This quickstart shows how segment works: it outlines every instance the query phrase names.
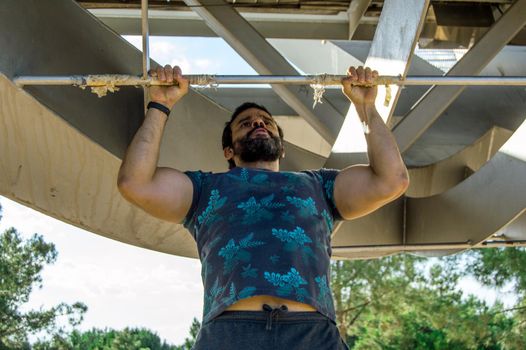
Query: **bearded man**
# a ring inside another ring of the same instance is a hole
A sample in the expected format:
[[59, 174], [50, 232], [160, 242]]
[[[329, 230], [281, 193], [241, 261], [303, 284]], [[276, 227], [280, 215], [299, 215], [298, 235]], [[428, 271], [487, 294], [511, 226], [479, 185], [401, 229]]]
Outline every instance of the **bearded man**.
[[185, 225], [196, 241], [202, 266], [202, 277], [205, 291], [202, 326], [193, 349], [347, 349], [338, 332], [330, 286], [331, 233], [337, 221], [348, 220], [368, 214], [403, 194], [408, 187], [408, 174], [392, 135], [375, 108], [376, 87], [354, 87], [353, 82], [370, 84], [378, 73], [367, 68], [349, 68], [347, 78], [342, 80], [343, 92], [354, 104], [360, 119], [367, 127], [366, 137], [370, 164], [350, 166], [342, 170], [323, 169], [289, 172], [279, 171], [279, 162], [284, 155], [283, 132], [266, 108], [254, 103], [246, 103], [237, 108], [223, 131], [222, 143], [225, 158], [229, 164], [229, 171], [222, 173], [180, 170], [157, 167], [162, 133], [171, 108], [188, 92], [188, 80], [183, 77], [180, 68], [168, 66], [156, 70], [156, 77], [162, 81], [176, 82], [177, 86], [154, 86], [149, 89], [150, 101], [145, 119], [131, 143], [121, 166], [118, 181], [119, 190], [126, 199], [158, 218]]

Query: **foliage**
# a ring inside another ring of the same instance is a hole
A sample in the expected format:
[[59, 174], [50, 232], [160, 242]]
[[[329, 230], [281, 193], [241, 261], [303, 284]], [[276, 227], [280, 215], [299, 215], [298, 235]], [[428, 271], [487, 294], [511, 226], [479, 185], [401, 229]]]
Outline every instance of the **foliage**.
[[375, 260], [363, 261], [338, 261], [333, 263], [332, 282], [340, 331], [353, 349], [505, 349], [526, 348], [526, 338], [522, 322], [512, 310], [506, 310], [500, 302], [490, 306], [473, 296], [465, 296], [458, 287], [460, 278], [469, 274], [463, 263], [467, 257], [460, 255], [441, 259], [433, 264], [426, 260], [409, 255], [398, 255]]
[[526, 257], [526, 247], [510, 247], [508, 248], [484, 249], [471, 251], [468, 256], [467, 266], [466, 270], [482, 284], [488, 287], [497, 288], [502, 288], [510, 286], [518, 299], [515, 305], [503, 312], [513, 319], [514, 323], [512, 330], [507, 335], [506, 344], [521, 345], [516, 348], [526, 348]]
[[190, 328], [190, 332], [189, 337], [187, 337], [182, 345], [176, 347], [175, 350], [191, 350], [192, 346], [194, 345], [198, 335], [201, 325], [199, 321], [195, 318], [193, 318], [192, 323]]
[[122, 330], [104, 329], [93, 329], [82, 332], [75, 330], [65, 337], [56, 337], [48, 342], [41, 342], [34, 345], [34, 350], [83, 350], [87, 349], [94, 350], [180, 350], [180, 348], [172, 345], [168, 345], [166, 342], [162, 341], [158, 335], [147, 329], [137, 328], [126, 328]]
[[509, 248], [502, 248], [473, 250], [469, 254], [469, 259], [467, 269], [483, 284], [492, 287], [502, 287], [508, 284], [512, 284], [516, 292], [524, 296], [526, 289], [526, 248], [522, 247], [518, 248], [511, 247]]
[[83, 315], [87, 308], [82, 302], [70, 305], [62, 303], [48, 309], [27, 310], [26, 304], [33, 288], [42, 288], [42, 280], [40, 273], [45, 265], [55, 262], [57, 256], [57, 252], [53, 244], [45, 242], [40, 235], [35, 234], [27, 240], [23, 240], [15, 228], [10, 228], [0, 234], [0, 348], [28, 348], [28, 335], [44, 332], [51, 335], [59, 335], [65, 331], [64, 321], [70, 325], [74, 326], [80, 323]]
[[331, 272], [331, 286], [334, 293], [335, 305], [337, 313], [337, 320], [342, 334], [348, 334], [348, 328], [356, 328], [355, 323], [359, 320], [363, 312], [373, 310], [381, 310], [385, 313], [395, 314], [400, 294], [408, 288], [417, 275], [415, 264], [417, 258], [410, 256], [392, 256], [381, 259], [369, 260], [337, 261], [333, 262]]

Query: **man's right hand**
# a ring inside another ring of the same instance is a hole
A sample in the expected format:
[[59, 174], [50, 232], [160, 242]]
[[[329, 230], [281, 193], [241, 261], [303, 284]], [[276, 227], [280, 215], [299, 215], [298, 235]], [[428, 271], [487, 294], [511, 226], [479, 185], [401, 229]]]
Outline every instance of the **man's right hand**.
[[177, 101], [187, 94], [189, 86], [189, 81], [183, 77], [180, 67], [176, 66], [173, 69], [169, 64], [163, 67], [159, 67], [155, 70], [151, 70], [149, 73], [152, 77], [156, 77], [159, 81], [171, 83], [177, 82], [177, 85], [167, 86], [151, 86], [149, 89], [149, 94], [150, 100], [164, 105], [170, 109], [177, 103]]

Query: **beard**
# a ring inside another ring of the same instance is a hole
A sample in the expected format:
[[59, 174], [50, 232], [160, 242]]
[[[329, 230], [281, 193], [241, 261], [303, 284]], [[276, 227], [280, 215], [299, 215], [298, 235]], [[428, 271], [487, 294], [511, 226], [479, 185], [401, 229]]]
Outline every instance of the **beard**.
[[238, 155], [243, 162], [250, 163], [260, 161], [274, 161], [279, 159], [282, 154], [283, 149], [282, 142], [279, 136], [275, 136], [271, 132], [267, 130], [269, 138], [260, 138], [262, 137], [251, 138], [251, 135], [258, 129], [256, 128], [247, 134], [246, 136], [239, 140], [234, 142], [234, 154]]

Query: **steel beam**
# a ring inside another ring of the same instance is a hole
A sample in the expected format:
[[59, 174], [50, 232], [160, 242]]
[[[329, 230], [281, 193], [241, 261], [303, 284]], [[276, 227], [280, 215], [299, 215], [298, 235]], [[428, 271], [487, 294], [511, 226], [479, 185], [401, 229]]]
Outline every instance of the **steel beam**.
[[[424, 22], [430, 0], [414, 0], [408, 1], [394, 0], [385, 2], [365, 66], [378, 70], [380, 74], [405, 76], [409, 68], [414, 49]], [[365, 139], [360, 133], [360, 123], [355, 107], [351, 106], [348, 112], [334, 148], [334, 152], [350, 151], [355, 152], [362, 152], [366, 150]], [[384, 120], [388, 121], [394, 110], [399, 94], [399, 89], [393, 87], [391, 93], [393, 97], [388, 106], [384, 106], [384, 101], [387, 91], [385, 87], [379, 87], [376, 107]]]
[[351, 40], [355, 32], [359, 25], [362, 18], [365, 14], [368, 8], [372, 1], [370, 0], [352, 0], [347, 11], [349, 20], [349, 28], [348, 39]]
[[[148, 79], [148, 73], [150, 70], [150, 57], [149, 34], [148, 7], [148, 0], [141, 0], [141, 16], [142, 38], [142, 79]], [[147, 89], [148, 88], [143, 86], [143, 93], [144, 109], [146, 114], [149, 97]]]
[[[447, 74], [447, 76], [470, 75], [477, 75], [514, 36], [519, 31], [526, 25], [526, 0], [517, 0], [508, 10]], [[403, 152], [409, 149], [416, 141], [433, 123], [458, 96], [465, 88], [457, 85], [457, 87], [432, 87], [411, 111], [393, 130], [400, 149]]]
[[[337, 39], [348, 39], [348, 16], [344, 13], [333, 15], [317, 15], [277, 13], [246, 12], [241, 14], [254, 28], [266, 38], [320, 39], [318, 40]], [[218, 37], [196, 13], [185, 11], [169, 11], [152, 9], [149, 16], [150, 34], [157, 36], [185, 36]], [[140, 11], [136, 9], [101, 9], [89, 9], [92, 14], [98, 18], [105, 24], [121, 35], [141, 35], [140, 19]], [[364, 24], [358, 29], [372, 26], [377, 23]]]
[[[233, 48], [260, 74], [298, 75], [297, 71], [231, 6], [216, 6], [225, 4], [224, 0], [185, 0], [186, 5], [193, 6], [193, 10], [201, 16], [213, 30], [227, 42]], [[342, 116], [328, 102], [318, 105], [314, 113], [312, 109], [312, 93], [301, 87], [273, 86], [274, 91], [315, 129], [319, 132], [325, 140], [332, 144], [334, 141], [343, 121]]]
[[148, 72], [150, 69], [150, 61], [149, 38], [149, 33], [148, 10], [148, 0], [141, 0], [141, 14], [142, 36], [142, 63], [143, 67], [142, 74], [143, 79], [146, 79], [148, 76]]

